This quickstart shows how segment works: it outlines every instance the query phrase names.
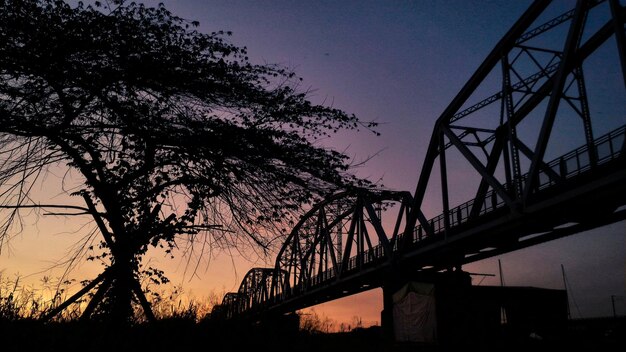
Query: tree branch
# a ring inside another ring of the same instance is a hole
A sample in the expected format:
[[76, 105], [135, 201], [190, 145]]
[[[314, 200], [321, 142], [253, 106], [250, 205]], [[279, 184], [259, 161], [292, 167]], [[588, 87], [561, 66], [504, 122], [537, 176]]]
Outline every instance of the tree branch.
[[[86, 214], [92, 214], [90, 209], [78, 206], [68, 205], [41, 204], [28, 204], [24, 205], [0, 205], [0, 209], [9, 209], [32, 208], [52, 208], [71, 209], [82, 210]], [[105, 216], [105, 214], [97, 213], [101, 216]]]

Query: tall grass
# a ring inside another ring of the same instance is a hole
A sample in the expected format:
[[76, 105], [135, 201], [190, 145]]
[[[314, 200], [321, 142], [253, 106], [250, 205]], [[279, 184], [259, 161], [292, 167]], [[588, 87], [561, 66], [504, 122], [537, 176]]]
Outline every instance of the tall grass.
[[[150, 303], [154, 314], [156, 318], [161, 320], [168, 319], [188, 320], [197, 322], [209, 316], [213, 307], [218, 304], [221, 298], [217, 293], [211, 292], [207, 298], [199, 299], [186, 295], [182, 287], [178, 286], [174, 286], [157, 292], [153, 291], [148, 291], [148, 299]], [[144, 317], [139, 306], [135, 315], [138, 317]]]
[[[75, 292], [83, 286], [75, 280], [54, 280], [48, 277], [43, 277], [37, 286], [22, 284], [22, 279], [18, 276], [11, 278], [3, 275], [0, 270], [0, 323], [30, 320], [39, 322], [44, 315], [62, 303]], [[198, 323], [208, 318], [213, 307], [219, 303], [222, 295], [212, 291], [206, 298], [200, 299], [188, 296], [182, 287], [170, 285], [145, 287], [146, 295], [155, 316], [160, 321], [174, 321], [192, 323]], [[353, 321], [349, 323], [340, 323], [312, 309], [307, 312], [298, 311], [300, 324], [299, 330], [306, 333], [322, 333], [345, 332], [364, 327], [360, 317], [353, 317]], [[53, 322], [78, 322], [91, 297], [89, 293], [76, 303], [71, 305], [54, 317]], [[146, 322], [142, 309], [139, 304], [134, 304], [134, 315], [131, 320], [138, 325]]]
[[[48, 312], [62, 303], [73, 294], [73, 289], [77, 284], [75, 280], [56, 281], [46, 277], [42, 278], [38, 286], [23, 284], [20, 275], [12, 278], [5, 276], [0, 271], [0, 322], [9, 322], [21, 320], [39, 320]], [[212, 308], [219, 300], [219, 294], [211, 293], [209, 297], [201, 300], [185, 295], [182, 287], [171, 287], [157, 291], [153, 289], [147, 291], [147, 297], [157, 319], [161, 320], [172, 319], [198, 322], [208, 316]], [[75, 321], [79, 319], [91, 296], [87, 295], [80, 300], [66, 308], [61, 313], [54, 317], [54, 321], [64, 322]], [[144, 314], [140, 306], [136, 304], [135, 315], [132, 320], [138, 323], [145, 322]]]
[[[47, 277], [42, 278], [40, 289], [30, 285], [21, 284], [21, 277], [10, 278], [5, 276], [0, 272], [0, 321], [33, 320], [41, 318], [44, 314], [58, 305], [67, 297], [67, 289], [74, 281], [66, 281], [54, 283]], [[78, 318], [81, 312], [80, 307], [80, 301], [76, 306], [70, 307], [61, 314], [58, 318], [60, 320], [72, 320]]]

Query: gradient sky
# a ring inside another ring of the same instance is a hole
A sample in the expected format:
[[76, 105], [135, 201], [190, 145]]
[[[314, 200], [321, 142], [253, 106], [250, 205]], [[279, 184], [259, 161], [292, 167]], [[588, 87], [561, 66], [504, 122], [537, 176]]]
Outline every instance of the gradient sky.
[[[164, 1], [165, 6], [181, 17], [199, 21], [201, 32], [232, 31], [231, 43], [247, 47], [250, 59], [257, 63], [276, 63], [292, 69], [303, 79], [301, 89], [310, 90], [311, 101], [333, 106], [355, 114], [364, 121], [379, 121], [380, 138], [364, 131], [356, 135], [340, 135], [328, 143], [343, 150], [357, 162], [373, 157], [365, 165], [356, 170], [357, 174], [382, 183], [389, 188], [414, 192], [435, 121], [497, 42], [528, 6], [529, 1], [228, 1]], [[474, 284], [499, 285], [498, 260], [502, 263], [505, 285], [563, 288], [562, 263], [569, 286], [573, 317], [607, 316], [611, 314], [611, 295], [620, 296], [616, 302], [619, 313], [625, 314], [626, 225], [622, 222], [469, 265], [463, 268], [469, 272], [495, 274], [495, 277], [474, 277]], [[50, 223], [31, 227], [12, 241], [10, 250], [3, 251], [0, 257], [0, 269], [7, 275], [17, 272], [32, 278], [41, 277], [40, 271], [65, 252], [78, 235], [49, 235], [68, 225], [65, 219], [44, 219]], [[236, 291], [243, 276], [251, 267], [269, 265], [261, 260], [246, 260], [236, 253], [233, 258], [224, 253], [211, 258], [210, 263], [203, 263], [196, 276], [190, 276], [184, 262], [155, 256], [149, 260], [163, 268], [174, 283], [183, 285], [187, 293], [199, 297], [227, 291]], [[382, 306], [381, 289], [374, 290], [313, 308], [318, 314], [349, 324], [357, 315], [367, 324], [379, 322]], [[606, 126], [595, 126], [599, 134], [626, 122], [622, 97], [617, 100], [622, 107]], [[92, 275], [101, 269], [87, 264], [74, 275]], [[463, 174], [452, 175], [451, 182], [462, 182]], [[470, 198], [459, 196], [457, 204]], [[437, 215], [424, 208], [427, 216]], [[76, 223], [71, 227], [80, 230]]]

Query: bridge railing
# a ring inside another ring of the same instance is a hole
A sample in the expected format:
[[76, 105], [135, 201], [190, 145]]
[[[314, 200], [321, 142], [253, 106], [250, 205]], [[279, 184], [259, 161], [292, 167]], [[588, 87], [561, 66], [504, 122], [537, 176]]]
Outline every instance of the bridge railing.
[[[594, 152], [597, 165], [602, 165], [619, 157], [623, 152], [623, 148], [626, 137], [626, 124], [596, 139], [591, 150], [586, 144], [546, 164], [559, 178], [550, 177], [546, 171], [542, 170], [538, 171], [538, 181], [537, 190], [542, 191], [555, 185], [561, 180], [565, 180], [579, 175], [590, 170], [593, 166]], [[470, 218], [470, 213], [476, 199], [473, 199], [449, 210], [448, 219], [451, 229], [467, 222]], [[504, 200], [494, 191], [490, 190], [485, 194], [479, 216], [485, 215], [505, 206]], [[435, 236], [441, 234], [445, 229], [445, 213], [428, 220]], [[427, 238], [426, 232], [420, 224], [414, 228], [413, 237], [413, 244]], [[507, 183], [503, 185], [505, 190], [512, 190], [513, 186]], [[528, 174], [522, 176], [521, 182], [526, 182]], [[396, 251], [397, 246], [393, 246]]]

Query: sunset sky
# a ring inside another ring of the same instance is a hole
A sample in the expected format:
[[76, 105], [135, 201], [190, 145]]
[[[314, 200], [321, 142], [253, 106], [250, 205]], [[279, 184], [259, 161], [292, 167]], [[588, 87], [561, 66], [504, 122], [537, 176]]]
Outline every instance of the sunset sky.
[[[387, 188], [414, 192], [435, 121], [497, 42], [529, 5], [531, 1], [277, 1], [227, 1], [181, 0], [161, 2], [174, 13], [184, 18], [199, 21], [201, 32], [232, 31], [229, 41], [236, 45], [247, 47], [250, 60], [256, 63], [276, 63], [292, 69], [303, 79], [301, 89], [310, 91], [310, 100], [353, 113], [363, 120], [379, 122], [379, 138], [365, 131], [323, 142], [345, 152], [357, 162], [372, 158], [355, 170], [359, 176], [381, 182]], [[465, 271], [496, 275], [492, 277], [474, 276], [474, 284], [499, 285], [498, 260], [502, 263], [505, 285], [563, 289], [562, 264], [569, 284], [572, 317], [611, 316], [611, 296], [615, 294], [618, 313], [626, 314], [626, 223], [622, 222], [465, 266]], [[0, 253], [0, 274], [10, 277], [18, 273], [36, 285], [44, 275], [55, 277], [62, 274], [62, 269], [43, 271], [71, 249], [71, 245], [84, 235], [83, 220], [41, 217], [39, 223], [32, 222]], [[164, 270], [174, 284], [182, 285], [186, 293], [199, 298], [236, 290], [245, 273], [252, 267], [272, 265], [271, 260], [244, 258], [236, 253], [221, 253], [201, 263], [194, 277], [181, 257], [172, 260], [159, 256], [150, 257], [149, 262]], [[354, 316], [359, 316], [365, 324], [379, 323], [382, 306], [381, 289], [376, 289], [365, 293], [315, 307], [316, 312], [339, 322], [351, 322]], [[608, 103], [604, 112], [612, 117], [594, 123], [597, 136], [626, 122], [623, 85], [617, 108]], [[90, 263], [70, 274], [74, 278], [93, 277], [102, 268]], [[41, 191], [53, 198], [59, 189], [47, 184]], [[451, 179], [463, 183], [463, 173], [459, 170]], [[439, 215], [433, 210], [423, 209], [427, 216]], [[47, 181], [58, 186], [58, 181], [52, 175]], [[469, 199], [461, 195], [454, 206]]]

